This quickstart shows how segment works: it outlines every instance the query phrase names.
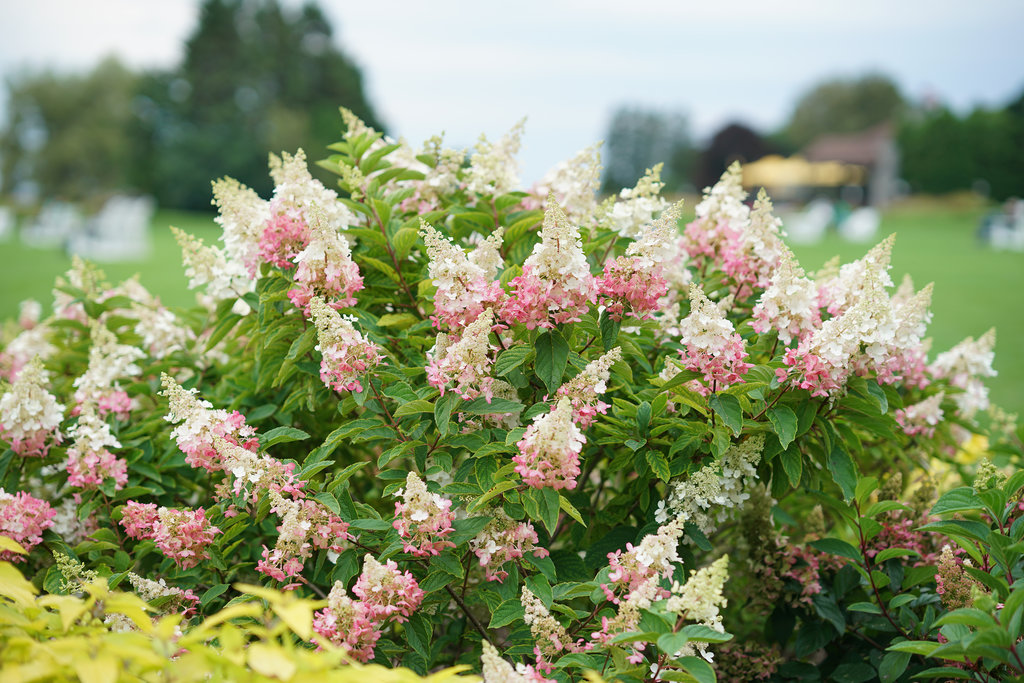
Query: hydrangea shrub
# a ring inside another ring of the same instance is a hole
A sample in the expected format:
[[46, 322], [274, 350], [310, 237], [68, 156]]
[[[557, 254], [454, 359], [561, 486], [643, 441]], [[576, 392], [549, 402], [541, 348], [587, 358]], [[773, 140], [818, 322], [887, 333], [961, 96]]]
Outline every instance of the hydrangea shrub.
[[[496, 143], [482, 138], [469, 156], [433, 138], [420, 150], [388, 140], [344, 110], [346, 133], [320, 165], [338, 176], [338, 192], [311, 178], [303, 152], [270, 157], [275, 193], [267, 200], [229, 178], [213, 183], [223, 239], [215, 246], [176, 230], [196, 308], [169, 311], [135, 279], [111, 287], [97, 268], [79, 261], [56, 286], [50, 315], [31, 302], [5, 331], [0, 404], [0, 533], [31, 552], [2, 552], [57, 603], [115, 588], [133, 591], [153, 611], [105, 627], [147, 634], [173, 617], [180, 650], [210, 648], [210, 618], [226, 614], [255, 625], [224, 635], [223, 652], [247, 651], [249, 668], [264, 675], [269, 648], [252, 601], [262, 600], [291, 630], [273, 646], [326, 656], [426, 673], [463, 665], [492, 681], [581, 680], [592, 671], [609, 680], [916, 680], [929, 677], [992, 680], [1021, 675], [1023, 494], [1019, 442], [1008, 417], [989, 406], [983, 379], [992, 375], [994, 331], [929, 359], [930, 286], [895, 285], [888, 274], [892, 237], [851, 263], [807, 274], [785, 244], [782, 225], [763, 190], [749, 205], [736, 166], [705, 192], [692, 221], [662, 196], [657, 166], [620, 194], [601, 200], [596, 146], [559, 166], [528, 192], [515, 189], [520, 125]], [[291, 658], [278, 673], [288, 679], [302, 668]], [[86, 618], [61, 608], [62, 620]]]

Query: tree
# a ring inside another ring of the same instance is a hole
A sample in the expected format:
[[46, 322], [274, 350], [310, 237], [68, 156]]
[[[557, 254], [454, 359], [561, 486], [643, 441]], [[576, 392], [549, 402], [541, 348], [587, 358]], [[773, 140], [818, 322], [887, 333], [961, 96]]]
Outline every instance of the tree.
[[741, 123], [731, 123], [722, 128], [715, 134], [705, 150], [701, 153], [697, 169], [696, 179], [700, 189], [714, 184], [731, 163], [738, 160], [742, 163], [755, 161], [771, 151], [770, 146], [759, 133]]
[[270, 190], [264, 148], [279, 151], [305, 147], [314, 159], [336, 137], [340, 124], [338, 106], [347, 106], [371, 126], [383, 128], [364, 94], [360, 70], [332, 43], [332, 28], [320, 9], [311, 3], [296, 11], [285, 10], [274, 0], [205, 0], [198, 27], [187, 42], [184, 63], [174, 73], [150, 75], [143, 88], [149, 115], [139, 128], [140, 142], [147, 151], [142, 157], [153, 162], [148, 172], [153, 192], [162, 205], [197, 209], [209, 207], [209, 177], [228, 174], [264, 193]]
[[904, 105], [904, 100], [896, 84], [885, 75], [869, 74], [856, 79], [834, 79], [818, 84], [801, 96], [785, 129], [786, 137], [798, 148], [804, 147], [816, 138], [826, 133], [851, 133], [861, 131], [898, 116]]
[[78, 201], [134, 185], [129, 173], [132, 155], [131, 142], [124, 132], [135, 118], [134, 101], [137, 77], [115, 59], [109, 58], [86, 75], [59, 75], [49, 72], [23, 74], [8, 81], [8, 119], [0, 137], [3, 191], [32, 189], [42, 196]]
[[608, 132], [603, 154], [605, 191], [612, 191], [625, 187], [632, 187], [647, 169], [658, 163], [665, 162], [661, 177], [668, 192], [678, 192], [689, 184], [694, 157], [687, 119], [682, 113], [669, 113], [630, 107], [622, 107], [615, 112]]

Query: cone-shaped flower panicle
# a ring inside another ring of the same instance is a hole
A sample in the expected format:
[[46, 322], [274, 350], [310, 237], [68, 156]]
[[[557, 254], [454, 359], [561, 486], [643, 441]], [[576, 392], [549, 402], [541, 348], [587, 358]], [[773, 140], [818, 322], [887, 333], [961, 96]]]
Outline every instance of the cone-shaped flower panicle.
[[129, 500], [124, 507], [121, 524], [125, 529], [128, 536], [140, 540], [152, 540], [164, 555], [170, 558], [182, 569], [189, 569], [208, 557], [207, 547], [213, 542], [220, 529], [210, 524], [206, 517], [206, 512], [202, 507], [194, 510], [158, 507], [154, 504], [143, 504]]
[[690, 288], [691, 313], [680, 324], [681, 335], [680, 342], [687, 347], [680, 353], [684, 367], [703, 374], [703, 383], [695, 380], [688, 386], [705, 395], [743, 381], [742, 376], [753, 366], [744, 360], [747, 356], [742, 339], [725, 315], [725, 309], [731, 301], [731, 296], [716, 305], [708, 299], [699, 285], [692, 284]]
[[317, 296], [309, 302], [309, 310], [317, 327], [318, 343], [316, 348], [322, 355], [320, 376], [326, 386], [336, 391], [362, 391], [361, 376], [384, 361], [378, 346], [364, 337], [352, 324], [357, 320], [351, 316], [343, 316]]
[[579, 428], [572, 420], [573, 408], [569, 398], [561, 396], [554, 411], [536, 416], [517, 445], [520, 453], [512, 459], [516, 464], [515, 471], [520, 474], [527, 485], [537, 488], [550, 487], [556, 489], [574, 489], [580, 472], [580, 455], [585, 439]]
[[541, 234], [541, 240], [524, 263], [523, 273], [510, 282], [511, 292], [502, 309], [502, 317], [508, 321], [522, 323], [529, 329], [540, 327], [550, 328], [557, 324], [578, 321], [596, 299], [597, 287], [584, 254], [580, 234], [554, 199], [549, 197]]
[[508, 562], [522, 557], [526, 553], [531, 552], [537, 557], [546, 557], [549, 553], [545, 548], [537, 547], [538, 539], [537, 533], [530, 522], [513, 520], [502, 508], [496, 508], [491, 512], [492, 519], [487, 525], [470, 543], [470, 547], [478, 559], [480, 566], [484, 568], [487, 581], [503, 582], [509, 573], [501, 568]]
[[354, 659], [364, 663], [373, 658], [375, 646], [381, 635], [379, 622], [371, 618], [367, 605], [362, 601], [354, 600], [347, 594], [343, 583], [337, 580], [328, 596], [328, 606], [314, 614], [313, 623], [313, 630], [322, 638], [341, 648]]
[[[598, 413], [605, 414], [609, 405], [600, 400], [600, 396], [607, 391], [607, 382], [610, 377], [610, 367], [622, 358], [620, 347], [615, 347], [590, 363], [575, 377], [561, 386], [555, 395], [568, 398], [572, 405], [572, 420], [582, 430], [588, 429]], [[557, 410], [556, 404], [551, 410]]]
[[764, 333], [771, 329], [777, 330], [779, 340], [785, 345], [789, 345], [794, 339], [798, 341], [810, 335], [820, 324], [820, 313], [817, 303], [817, 288], [814, 282], [806, 276], [790, 250], [783, 245], [779, 262], [771, 276], [769, 283], [754, 306], [752, 328], [759, 333]]
[[338, 232], [337, 228], [327, 222], [327, 217], [319, 207], [312, 207], [308, 213], [310, 217], [311, 238], [308, 245], [293, 258], [298, 265], [294, 276], [296, 287], [288, 292], [289, 299], [298, 307], [303, 308], [306, 315], [310, 315], [309, 304], [314, 296], [322, 297], [332, 308], [339, 309], [355, 305], [355, 293], [363, 288], [363, 281], [357, 265], [352, 259], [348, 241]]
[[224, 470], [225, 466], [221, 455], [215, 447], [215, 439], [220, 438], [255, 452], [258, 448], [258, 439], [254, 438], [255, 429], [245, 423], [245, 418], [237, 411], [229, 412], [219, 409], [214, 409], [211, 403], [198, 397], [198, 389], [185, 390], [169, 375], [161, 374], [163, 390], [160, 394], [168, 399], [168, 413], [165, 419], [177, 425], [171, 433], [171, 438], [175, 439], [179, 448], [186, 456], [186, 462], [193, 467], [201, 467], [212, 472]]
[[433, 319], [436, 327], [459, 330], [479, 318], [485, 309], [497, 305], [504, 296], [499, 282], [493, 279], [500, 262], [500, 255], [496, 249], [501, 243], [501, 227], [497, 230], [473, 253], [481, 263], [477, 263], [460, 248], [425, 221], [421, 221], [420, 233], [426, 245], [429, 260], [428, 271], [437, 288], [434, 298], [435, 308]]
[[451, 510], [452, 501], [434, 493], [429, 492], [424, 481], [414, 472], [409, 472], [405, 487], [394, 494], [402, 498], [402, 502], [397, 502], [395, 508], [395, 519], [393, 526], [403, 540], [403, 551], [419, 557], [437, 555], [447, 547], [456, 547], [446, 537], [454, 531], [453, 523], [454, 519]]
[[306, 560], [318, 549], [339, 553], [345, 550], [345, 543], [352, 538], [348, 533], [348, 524], [332, 513], [323, 504], [311, 499], [286, 499], [276, 492], [270, 491], [271, 511], [280, 516], [281, 522], [277, 529], [279, 535], [273, 551], [264, 546], [263, 558], [257, 565], [256, 570], [280, 581], [299, 575]]
[[506, 193], [515, 189], [519, 182], [518, 172], [519, 166], [516, 156], [519, 151], [526, 119], [522, 119], [507, 133], [499, 141], [492, 143], [482, 134], [470, 159], [470, 165], [466, 179], [466, 188], [471, 192], [483, 195], [497, 195]]
[[471, 323], [464, 329], [457, 341], [448, 341], [444, 336], [440, 337], [447, 342], [435, 347], [432, 353], [428, 354], [430, 362], [426, 369], [427, 377], [430, 384], [438, 388], [443, 396], [448, 385], [453, 385], [452, 389], [464, 399], [469, 400], [482, 395], [489, 403], [492, 397], [494, 380], [490, 375], [496, 347], [490, 344], [489, 337], [494, 322], [493, 309], [487, 308]]
[[59, 428], [62, 421], [64, 408], [46, 388], [49, 376], [39, 358], [33, 358], [22, 369], [14, 383], [0, 399], [0, 438], [7, 442], [15, 453], [24, 457], [45, 457], [51, 446], [63, 441]]
[[410, 572], [402, 572], [394, 561], [388, 560], [383, 565], [368, 553], [364, 559], [363, 570], [352, 591], [366, 604], [370, 618], [374, 620], [394, 619], [400, 623], [406, 621], [419, 607], [425, 595]]

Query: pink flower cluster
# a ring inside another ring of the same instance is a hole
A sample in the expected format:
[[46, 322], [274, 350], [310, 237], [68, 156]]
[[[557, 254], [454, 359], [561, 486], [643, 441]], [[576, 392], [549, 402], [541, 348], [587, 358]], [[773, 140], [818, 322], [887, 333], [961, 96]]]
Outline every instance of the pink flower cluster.
[[502, 582], [509, 574], [501, 568], [508, 562], [523, 557], [526, 552], [532, 552], [534, 556], [539, 558], [546, 557], [550, 552], [546, 549], [535, 545], [539, 541], [537, 533], [529, 521], [518, 521], [512, 519], [500, 508], [493, 511], [493, 520], [469, 543], [485, 573], [486, 580]]
[[482, 314], [465, 328], [457, 341], [449, 342], [447, 335], [438, 335], [438, 341], [431, 353], [430, 362], [426, 368], [428, 382], [439, 389], [443, 397], [447, 384], [454, 384], [453, 391], [468, 401], [482, 395], [489, 403], [493, 395], [494, 380], [490, 375], [490, 369], [494, 361], [494, 353], [497, 348], [489, 343], [489, 336], [494, 322], [492, 309], [485, 309]]
[[579, 288], [565, 286], [562, 282], [543, 279], [537, 276], [531, 266], [525, 265], [521, 275], [512, 279], [509, 284], [511, 292], [501, 307], [502, 319], [523, 324], [529, 329], [540, 328], [552, 328], [557, 324], [578, 322], [596, 300], [597, 287], [596, 282], [592, 277]]
[[105, 448], [101, 448], [94, 450], [80, 450], [77, 445], [68, 449], [66, 467], [69, 485], [85, 489], [98, 489], [107, 478], [113, 478], [115, 482], [115, 490], [119, 490], [126, 485], [128, 477], [127, 472], [128, 464], [125, 460], [118, 458]]
[[115, 388], [100, 396], [97, 404], [99, 415], [103, 417], [109, 414], [113, 414], [119, 421], [127, 421], [132, 408], [132, 401], [126, 391]]
[[842, 389], [849, 374], [848, 370], [833, 365], [809, 350], [809, 344], [805, 341], [798, 345], [798, 349], [787, 349], [783, 362], [788, 368], [776, 368], [776, 375], [780, 383], [786, 382], [790, 375], [795, 376], [794, 384], [802, 389], [807, 389], [811, 391], [811, 396], [827, 396]]
[[500, 307], [505, 295], [499, 281], [488, 279], [481, 275], [463, 283], [458, 296], [441, 297], [441, 288], [435, 296], [435, 310], [432, 318], [435, 327], [440, 328], [444, 325], [456, 330], [466, 326], [481, 315], [485, 309]]
[[318, 349], [322, 355], [320, 376], [325, 385], [335, 391], [352, 391], [361, 392], [363, 387], [359, 378], [365, 372], [383, 362], [379, 347], [367, 339], [354, 328], [355, 317], [341, 316], [320, 297], [314, 297], [309, 304], [309, 310], [317, 327], [318, 337]]
[[585, 442], [584, 436], [572, 419], [572, 404], [568, 398], [561, 397], [554, 411], [534, 417], [534, 423], [527, 428], [522, 438], [517, 444], [520, 453], [511, 459], [516, 463], [515, 471], [522, 476], [524, 483], [535, 488], [550, 487], [556, 489], [574, 489], [580, 472], [579, 455]]
[[907, 435], [912, 436], [920, 434], [930, 439], [934, 434], [936, 426], [941, 422], [944, 416], [944, 412], [941, 407], [941, 403], [944, 398], [944, 392], [940, 392], [917, 403], [895, 411], [894, 417]]
[[256, 570], [280, 581], [299, 575], [307, 559], [318, 549], [339, 553], [345, 549], [344, 543], [352, 538], [348, 532], [349, 525], [318, 502], [310, 499], [296, 500], [285, 499], [275, 492], [269, 495], [273, 503], [271, 510], [283, 518], [277, 529], [279, 534], [274, 550], [263, 547], [263, 558], [257, 565]]
[[382, 564], [369, 555], [365, 555], [363, 570], [352, 591], [360, 600], [352, 600], [347, 594], [343, 584], [336, 582], [328, 598], [328, 607], [314, 614], [313, 629], [318, 635], [343, 648], [356, 659], [365, 662], [373, 657], [374, 647], [386, 622], [393, 620], [399, 623], [406, 621], [419, 607], [425, 595], [410, 572], [400, 572], [394, 560]]
[[264, 228], [259, 240], [259, 252], [261, 260], [282, 269], [289, 269], [295, 266], [294, 259], [308, 245], [310, 236], [306, 221], [301, 212], [276, 201], [271, 203], [271, 216]]
[[169, 412], [165, 419], [177, 425], [171, 434], [180, 449], [186, 456], [186, 461], [191, 467], [203, 468], [213, 472], [224, 470], [223, 457], [215, 446], [215, 440], [222, 439], [252, 452], [257, 452], [259, 443], [254, 428], [246, 424], [244, 416], [237, 411], [229, 412], [215, 408], [207, 401], [196, 397], [197, 389], [185, 390], [170, 376], [162, 374], [163, 395], [168, 398]]
[[[23, 491], [10, 494], [0, 488], [0, 535], [6, 536], [18, 543], [28, 552], [42, 541], [42, 532], [54, 525], [53, 519], [57, 514], [47, 502], [36, 498]], [[10, 551], [0, 551], [0, 561], [21, 562], [26, 559], [23, 555]]]
[[648, 260], [640, 257], [632, 256], [621, 256], [605, 263], [603, 277], [598, 280], [598, 293], [600, 297], [600, 305], [604, 306], [613, 320], [621, 320], [624, 315], [629, 315], [639, 319], [645, 319], [660, 308], [659, 299], [668, 292], [668, 281], [660, 274], [660, 269], [647, 268]]
[[723, 389], [734, 384], [743, 382], [742, 376], [753, 366], [744, 360], [747, 356], [742, 338], [737, 334], [733, 334], [717, 354], [689, 344], [686, 349], [679, 352], [685, 368], [703, 374], [704, 384], [696, 383], [689, 385], [705, 396], [715, 391]]
[[403, 550], [418, 557], [437, 555], [447, 547], [456, 547], [453, 543], [445, 537], [454, 532], [453, 517], [451, 510], [452, 501], [437, 494], [433, 494], [428, 491], [424, 482], [413, 472], [408, 473], [405, 489], [395, 493], [404, 500], [395, 504], [395, 518], [393, 526], [403, 540]]
[[353, 658], [364, 663], [370, 660], [374, 655], [375, 646], [381, 635], [380, 626], [371, 619], [368, 607], [364, 602], [352, 599], [345, 593], [343, 584], [338, 581], [328, 597], [328, 607], [315, 613], [313, 619], [313, 630], [320, 636], [343, 650]]
[[[615, 347], [587, 365], [578, 375], [562, 385], [556, 392], [556, 396], [569, 398], [572, 406], [572, 421], [582, 430], [587, 429], [598, 414], [605, 414], [609, 405], [601, 400], [600, 396], [607, 391], [607, 382], [610, 377], [610, 368], [617, 361], [621, 360], [621, 348]], [[557, 405], [553, 405], [552, 410], [557, 409]]]
[[354, 305], [356, 301], [354, 294], [364, 287], [358, 266], [351, 258], [350, 248], [346, 240], [333, 226], [326, 224], [326, 218], [319, 212], [315, 212], [309, 244], [294, 259], [298, 265], [294, 278], [297, 286], [288, 292], [288, 296], [294, 305], [303, 309], [306, 316], [310, 315], [309, 304], [314, 296], [322, 297], [336, 310]]
[[152, 539], [162, 553], [173, 560], [182, 570], [196, 566], [199, 561], [208, 557], [206, 549], [214, 540], [220, 529], [208, 523], [205, 510], [201, 508], [194, 510], [159, 507], [155, 504], [144, 504], [129, 500], [123, 509], [121, 524], [125, 529], [128, 536], [140, 540]]

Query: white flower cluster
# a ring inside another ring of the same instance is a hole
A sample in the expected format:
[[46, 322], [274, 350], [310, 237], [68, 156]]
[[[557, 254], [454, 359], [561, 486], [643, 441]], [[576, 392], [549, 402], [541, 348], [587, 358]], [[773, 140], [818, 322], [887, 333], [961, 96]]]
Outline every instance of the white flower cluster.
[[34, 358], [26, 364], [11, 387], [0, 399], [0, 429], [5, 439], [14, 442], [23, 442], [34, 451], [52, 433], [59, 442], [59, 427], [63, 419], [64, 408], [46, 388], [49, 376], [40, 359]]
[[542, 280], [559, 283], [564, 290], [578, 292], [590, 291], [594, 289], [593, 278], [583, 250], [582, 240], [579, 232], [553, 197], [549, 197], [541, 232], [541, 241], [535, 245], [531, 254], [524, 263], [524, 267], [530, 267], [534, 275]]
[[[259, 241], [264, 228], [270, 217], [270, 206], [255, 191], [231, 178], [223, 178], [213, 182], [214, 203], [220, 212], [214, 220], [222, 227], [222, 240], [224, 244], [224, 253], [216, 250], [221, 258], [225, 258], [231, 265], [226, 268], [231, 280], [237, 270], [245, 271], [253, 268], [259, 259]], [[242, 293], [249, 288], [242, 288]]]
[[596, 198], [600, 188], [601, 165], [600, 152], [600, 142], [583, 149], [570, 160], [560, 162], [547, 172], [535, 188], [533, 192], [542, 197], [553, 195], [562, 206], [570, 220], [583, 226], [592, 222], [598, 209]]
[[745, 205], [746, 193], [742, 187], [742, 168], [739, 162], [734, 162], [715, 185], [704, 189], [702, 200], [695, 209], [696, 217], [712, 225], [726, 223], [737, 229], [742, 229], [750, 219], [750, 209]]
[[707, 297], [699, 284], [690, 284], [689, 295], [691, 306], [690, 314], [679, 324], [681, 343], [714, 356], [724, 351], [731, 341], [735, 331], [733, 324], [726, 317], [726, 313], [732, 304], [732, 297], [727, 297], [716, 304]]
[[656, 214], [666, 209], [669, 203], [658, 194], [665, 185], [659, 177], [663, 164], [659, 164], [646, 171], [634, 188], [624, 188], [619, 195], [619, 200], [612, 205], [608, 213], [608, 219], [612, 228], [624, 236], [634, 238], [640, 235], [642, 228], [653, 221]]
[[519, 152], [525, 119], [522, 119], [496, 143], [489, 142], [485, 135], [481, 136], [470, 159], [470, 166], [466, 180], [467, 189], [471, 192], [488, 195], [503, 194], [515, 189], [519, 182], [518, 171], [519, 163], [516, 156]]
[[[226, 299], [238, 297], [255, 288], [255, 279], [250, 277], [241, 260], [228, 259], [223, 251], [216, 247], [204, 245], [203, 240], [172, 226], [171, 229], [182, 251], [182, 257], [190, 289], [205, 287], [206, 295], [215, 302]], [[234, 222], [225, 221], [223, 225], [234, 225]], [[225, 240], [229, 230], [224, 229]], [[222, 212], [221, 217], [228, 215]]]
[[656, 521], [663, 524], [674, 518], [681, 523], [691, 522], [707, 535], [713, 532], [717, 523], [723, 522], [734, 508], [740, 508], [750, 496], [749, 489], [757, 478], [756, 467], [760, 459], [764, 444], [764, 434], [755, 434], [742, 443], [730, 447], [723, 455], [720, 462], [706, 465], [685, 480], [677, 480], [670, 489], [667, 499], [659, 502], [655, 517]]
[[320, 181], [313, 178], [309, 171], [305, 153], [300, 147], [294, 155], [283, 152], [281, 157], [270, 154], [270, 174], [275, 184], [274, 194], [270, 204], [272, 210], [278, 205], [299, 210], [308, 216], [308, 212], [315, 208], [322, 213], [322, 219], [329, 229], [342, 230], [356, 223], [356, 219], [348, 208], [337, 200], [337, 193], [333, 190], [326, 188]]
[[118, 389], [116, 380], [140, 375], [143, 369], [136, 363], [146, 357], [145, 351], [134, 346], [119, 343], [116, 336], [103, 324], [93, 320], [91, 324], [91, 343], [88, 365], [85, 373], [76, 379], [73, 385], [76, 389], [75, 399], [78, 404], [97, 402], [112, 389]]
[[678, 222], [682, 214], [683, 202], [681, 201], [664, 210], [658, 218], [641, 230], [636, 240], [627, 247], [626, 256], [638, 258], [637, 269], [650, 269], [657, 265], [669, 264], [681, 257], [685, 259], [685, 251], [681, 249]]
[[[691, 570], [690, 577], [684, 585], [673, 582], [672, 593], [666, 603], [666, 609], [689, 621], [706, 626], [720, 633], [725, 633], [720, 612], [728, 603], [723, 594], [724, 583], [728, 578], [728, 555], [724, 555], [709, 566], [696, 570]], [[713, 661], [713, 655], [707, 648], [707, 643], [696, 643], [696, 648], [689, 642], [678, 656], [686, 656], [698, 653], [709, 661]]]
[[895, 234], [891, 234], [874, 247], [861, 259], [842, 265], [836, 277], [820, 279], [819, 283], [820, 301], [831, 315], [839, 315], [860, 301], [874, 288], [883, 290], [893, 287], [893, 283], [888, 273]]
[[790, 250], [783, 244], [778, 263], [769, 283], [752, 311], [756, 321], [753, 328], [761, 334], [771, 328], [777, 330], [779, 340], [785, 345], [789, 345], [794, 339], [798, 340], [805, 335], [812, 333], [820, 320], [820, 315], [817, 300], [817, 287], [813, 281], [807, 277]]
[[994, 360], [995, 329], [992, 328], [976, 340], [970, 336], [948, 351], [939, 355], [930, 367], [933, 374], [940, 378], [948, 378], [952, 385], [964, 389], [963, 393], [954, 394], [953, 399], [957, 404], [959, 413], [962, 417], [971, 418], [978, 410], [985, 410], [988, 406], [988, 390], [982, 382], [980, 378], [997, 376], [992, 364]]

